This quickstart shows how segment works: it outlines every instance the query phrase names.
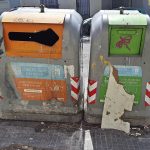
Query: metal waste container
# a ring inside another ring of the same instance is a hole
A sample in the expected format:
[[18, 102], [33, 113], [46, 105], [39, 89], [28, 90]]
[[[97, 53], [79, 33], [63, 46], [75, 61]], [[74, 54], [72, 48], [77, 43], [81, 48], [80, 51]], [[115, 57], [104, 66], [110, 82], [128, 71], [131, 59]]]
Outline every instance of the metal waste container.
[[119, 83], [123, 85], [125, 90], [127, 93], [135, 96], [133, 111], [125, 113], [125, 118], [130, 120], [132, 124], [139, 123], [143, 123], [146, 119], [150, 119], [149, 112], [150, 114], [150, 107], [149, 84], [149, 78], [150, 74], [149, 69], [150, 69], [149, 48], [149, 39], [150, 41], [149, 32], [150, 32], [149, 28], [150, 20], [148, 15], [141, 14], [137, 11], [129, 10], [102, 10], [95, 15], [92, 20], [91, 39], [90, 69], [89, 74], [89, 79], [87, 105], [87, 109], [85, 113], [85, 120], [90, 123], [100, 123], [102, 115], [104, 102], [108, 86], [109, 72], [110, 72], [109, 67], [102, 64], [99, 57], [103, 57], [111, 63], [117, 69], [119, 78]]
[[0, 110], [1, 114], [0, 118], [28, 120], [38, 120], [66, 122], [77, 122], [81, 120], [82, 116], [82, 103], [80, 93], [80, 68], [79, 64], [80, 60], [79, 58], [80, 54], [80, 30], [82, 22], [81, 16], [75, 10], [53, 10], [45, 8], [42, 12], [40, 8], [26, 8], [25, 7], [9, 12], [4, 12], [1, 16], [1, 20], [2, 36], [4, 40], [4, 54], [2, 57], [0, 65], [0, 86], [1, 106]]

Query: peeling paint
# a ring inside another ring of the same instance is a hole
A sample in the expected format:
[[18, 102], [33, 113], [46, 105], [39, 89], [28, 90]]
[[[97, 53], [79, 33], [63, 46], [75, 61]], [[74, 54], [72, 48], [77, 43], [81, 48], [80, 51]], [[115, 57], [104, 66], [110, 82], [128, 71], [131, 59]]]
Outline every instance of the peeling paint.
[[111, 65], [109, 65], [110, 69], [110, 75], [109, 79], [107, 92], [106, 95], [104, 107], [102, 119], [102, 123], [101, 128], [110, 129], [114, 129], [121, 130], [127, 133], [131, 132], [130, 131], [130, 123], [124, 121], [120, 119], [124, 113], [125, 110], [129, 111], [133, 111], [132, 110], [134, 99], [135, 96], [134, 95], [130, 95], [127, 93], [126, 92], [121, 84], [118, 84], [118, 73], [116, 69]]
[[72, 65], [68, 66], [64, 65], [64, 71], [65, 77], [67, 80], [67, 76], [69, 73], [70, 77], [74, 77], [74, 73], [75, 75], [74, 71], [75, 69], [74, 65]]
[[68, 68], [65, 64], [64, 66], [64, 74], [66, 76], [64, 76], [66, 80], [67, 76], [67, 70]]

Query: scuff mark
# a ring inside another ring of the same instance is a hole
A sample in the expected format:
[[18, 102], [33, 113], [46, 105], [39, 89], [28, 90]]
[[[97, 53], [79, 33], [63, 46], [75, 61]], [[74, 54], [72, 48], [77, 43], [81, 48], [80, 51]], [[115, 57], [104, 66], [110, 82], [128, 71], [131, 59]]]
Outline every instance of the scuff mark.
[[125, 110], [130, 111], [132, 111], [132, 109], [134, 101], [134, 95], [130, 95], [124, 90], [123, 85], [119, 84], [118, 81], [118, 73], [117, 69], [115, 69], [110, 63], [106, 63], [109, 65], [110, 71], [110, 75], [109, 79], [107, 92], [106, 95], [104, 107], [103, 112], [101, 128], [106, 129], [114, 129], [121, 130], [127, 133], [130, 133], [130, 123], [126, 122], [124, 122], [121, 118], [124, 113]]
[[96, 68], [96, 63], [92, 63], [92, 70], [95, 70]]
[[0, 37], [0, 48], [1, 46], [3, 41], [3, 37]]
[[0, 100], [3, 100], [4, 98], [2, 95], [1, 88], [0, 90]]
[[[0, 56], [4, 53], [2, 49], [2, 47], [3, 37], [0, 37]], [[1, 60], [1, 56], [0, 58]]]

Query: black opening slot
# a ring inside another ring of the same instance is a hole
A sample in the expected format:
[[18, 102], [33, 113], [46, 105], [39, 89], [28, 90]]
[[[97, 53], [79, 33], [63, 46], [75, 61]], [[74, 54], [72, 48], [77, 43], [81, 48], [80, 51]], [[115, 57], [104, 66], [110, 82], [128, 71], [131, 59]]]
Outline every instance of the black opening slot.
[[17, 41], [30, 41], [39, 43], [45, 45], [49, 46], [53, 46], [59, 39], [59, 36], [51, 29], [46, 30], [37, 32], [9, 32], [9, 34], [8, 35], [10, 40]]

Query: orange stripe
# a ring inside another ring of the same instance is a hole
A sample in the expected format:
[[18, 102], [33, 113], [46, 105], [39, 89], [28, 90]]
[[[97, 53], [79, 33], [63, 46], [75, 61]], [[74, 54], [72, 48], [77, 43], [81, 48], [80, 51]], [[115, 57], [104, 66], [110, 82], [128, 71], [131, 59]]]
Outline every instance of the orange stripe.
[[[7, 56], [14, 57], [18, 57], [22, 56], [22, 57], [41, 58], [47, 58], [58, 59], [62, 58], [62, 44], [63, 36], [64, 24], [39, 24], [35, 23], [31, 24], [15, 23], [3, 23], [4, 31], [4, 39], [6, 52]], [[59, 37], [59, 39], [56, 44], [55, 44], [51, 47], [37, 43], [37, 42], [19, 41], [14, 41], [10, 40], [8, 36], [10, 31], [13, 32], [36, 32], [44, 30], [48, 30], [46, 29], [50, 28], [55, 31], [55, 32]]]
[[[21, 99], [28, 100], [39, 100], [43, 101], [46, 100], [50, 100], [55, 99], [64, 102], [66, 102], [67, 98], [67, 88], [66, 81], [62, 80], [55, 80], [37, 79], [32, 79], [20, 78], [16, 78], [15, 81], [16, 87], [21, 98]], [[30, 92], [25, 92], [25, 91], [29, 91]], [[43, 92], [38, 92], [38, 91], [42, 91]]]

